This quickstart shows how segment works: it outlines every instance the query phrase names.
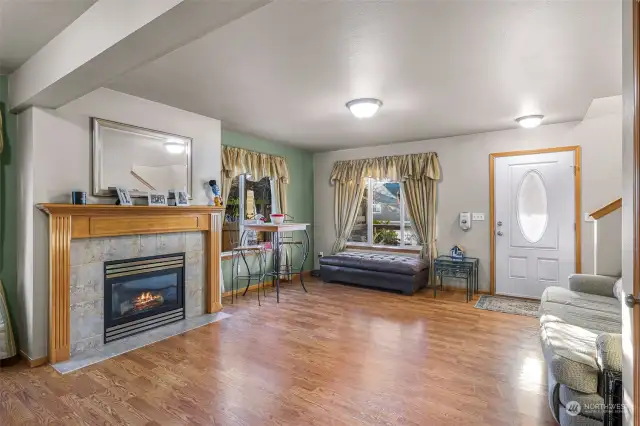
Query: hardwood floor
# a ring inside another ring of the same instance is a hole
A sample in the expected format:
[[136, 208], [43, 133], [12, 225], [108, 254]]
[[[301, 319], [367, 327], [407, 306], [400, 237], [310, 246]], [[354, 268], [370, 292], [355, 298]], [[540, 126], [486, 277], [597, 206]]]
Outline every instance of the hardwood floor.
[[32, 369], [19, 365], [0, 370], [0, 425], [80, 424], [185, 425], [493, 425], [555, 425], [548, 408], [546, 392], [546, 372], [538, 339], [537, 319], [479, 310], [464, 302], [464, 293], [441, 292], [435, 301], [430, 291], [412, 297], [313, 281], [306, 295], [298, 285], [284, 287], [279, 307], [272, 292], [259, 308], [254, 292], [233, 305], [224, 305], [232, 317], [61, 377], [49, 366]]

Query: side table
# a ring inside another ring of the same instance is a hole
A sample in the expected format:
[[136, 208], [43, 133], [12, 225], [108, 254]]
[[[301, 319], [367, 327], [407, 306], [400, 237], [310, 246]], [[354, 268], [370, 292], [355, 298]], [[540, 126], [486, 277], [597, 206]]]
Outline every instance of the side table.
[[[461, 259], [456, 258], [446, 255], [442, 255], [434, 260], [434, 276], [440, 278], [440, 282], [441, 290], [443, 287], [443, 277], [462, 278], [466, 279], [466, 302], [473, 298], [474, 292], [478, 290], [478, 276], [479, 258], [465, 257]], [[434, 284], [434, 298], [436, 297], [437, 281]]]

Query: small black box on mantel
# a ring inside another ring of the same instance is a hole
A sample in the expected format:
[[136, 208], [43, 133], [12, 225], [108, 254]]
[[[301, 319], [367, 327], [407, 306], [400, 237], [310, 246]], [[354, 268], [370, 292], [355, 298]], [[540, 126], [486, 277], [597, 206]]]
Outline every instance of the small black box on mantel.
[[86, 192], [82, 191], [72, 191], [71, 196], [71, 198], [72, 204], [77, 205], [86, 205]]

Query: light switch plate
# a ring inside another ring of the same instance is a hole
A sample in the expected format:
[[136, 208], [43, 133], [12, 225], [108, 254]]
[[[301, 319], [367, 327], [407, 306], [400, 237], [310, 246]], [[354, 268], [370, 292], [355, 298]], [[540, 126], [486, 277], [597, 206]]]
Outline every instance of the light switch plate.
[[484, 215], [484, 213], [472, 213], [472, 220], [475, 221], [483, 221], [485, 220]]

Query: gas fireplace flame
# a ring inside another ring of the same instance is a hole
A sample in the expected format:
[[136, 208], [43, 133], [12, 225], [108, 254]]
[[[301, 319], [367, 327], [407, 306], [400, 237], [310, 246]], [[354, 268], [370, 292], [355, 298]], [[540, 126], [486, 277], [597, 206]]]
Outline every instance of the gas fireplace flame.
[[155, 294], [151, 292], [144, 292], [137, 296], [134, 300], [134, 310], [142, 310], [150, 308], [148, 307], [156, 306], [161, 304], [165, 301], [163, 297], [159, 292]]

